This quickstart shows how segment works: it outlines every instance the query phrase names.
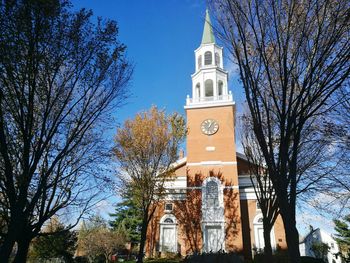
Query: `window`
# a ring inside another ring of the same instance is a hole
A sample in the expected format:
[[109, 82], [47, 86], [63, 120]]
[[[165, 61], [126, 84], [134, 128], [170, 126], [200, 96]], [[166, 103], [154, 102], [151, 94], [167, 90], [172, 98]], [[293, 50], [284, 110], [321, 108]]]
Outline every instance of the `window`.
[[210, 51], [206, 51], [208, 52], [205, 52], [204, 57], [204, 61], [205, 59], [204, 64], [207, 65], [211, 65], [212, 63], [212, 53]]
[[223, 94], [223, 82], [222, 81], [218, 81], [218, 96], [222, 96]]
[[198, 62], [198, 69], [201, 69], [202, 67], [202, 57], [201, 54], [198, 58], [197, 64]]
[[216, 66], [220, 66], [220, 57], [218, 53], [216, 51], [215, 56], [215, 64]]
[[205, 81], [205, 96], [208, 97], [212, 97], [213, 95], [213, 81], [209, 79]]
[[177, 250], [177, 233], [176, 218], [172, 215], [166, 215], [162, 217], [160, 227], [160, 244], [159, 250], [163, 252], [176, 252]]
[[216, 207], [219, 205], [218, 202], [218, 184], [214, 181], [209, 181], [206, 186], [206, 190], [207, 204], [209, 207]]
[[195, 93], [197, 98], [200, 98], [200, 84], [198, 83], [196, 84]]
[[256, 201], [256, 208], [257, 210], [261, 210], [261, 209], [260, 205], [258, 201]]
[[166, 203], [165, 206], [165, 211], [172, 211], [173, 209], [173, 204], [171, 203]]
[[173, 219], [169, 218], [166, 218], [164, 221], [164, 223], [168, 223], [173, 224], [174, 223]]

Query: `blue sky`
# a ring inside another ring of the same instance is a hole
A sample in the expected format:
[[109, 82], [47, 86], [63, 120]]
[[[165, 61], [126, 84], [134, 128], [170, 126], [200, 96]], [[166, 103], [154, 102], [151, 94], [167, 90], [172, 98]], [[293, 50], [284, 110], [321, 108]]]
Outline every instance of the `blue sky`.
[[[135, 64], [135, 71], [130, 89], [132, 96], [128, 101], [127, 105], [117, 112], [116, 116], [119, 123], [126, 118], [132, 118], [137, 112], [150, 108], [153, 104], [170, 112], [176, 111], [184, 115], [183, 108], [187, 94], [191, 95], [191, 75], [194, 71], [194, 51], [200, 44], [204, 24], [205, 2], [198, 0], [149, 0], [145, 1], [129, 0], [73, 0], [74, 8], [83, 8], [92, 9], [95, 16], [112, 19], [118, 22], [120, 33], [120, 39], [127, 47], [127, 56]], [[235, 95], [239, 87], [230, 85], [230, 88]]]
[[[201, 43], [206, 5], [204, 0], [71, 0], [75, 9], [83, 8], [92, 9], [95, 16], [116, 20], [119, 26], [120, 34], [120, 41], [127, 46], [127, 57], [135, 64], [135, 70], [130, 88], [131, 96], [124, 107], [115, 112], [116, 121], [114, 125], [122, 124], [125, 119], [134, 117], [137, 112], [148, 109], [153, 105], [166, 109], [169, 113], [175, 111], [184, 114], [183, 108], [187, 94], [191, 95], [191, 75], [194, 71], [194, 51]], [[308, 224], [312, 223], [315, 227], [320, 226], [330, 231], [329, 220], [325, 220], [314, 212], [299, 208], [299, 229], [304, 234], [308, 229]], [[234, 65], [226, 59], [224, 68], [229, 71], [229, 88], [233, 93], [239, 113], [242, 108], [243, 96], [241, 87], [238, 80]], [[113, 212], [112, 204], [119, 199], [112, 198], [102, 202], [99, 211], [106, 216], [106, 212]], [[112, 143], [115, 129], [105, 134]]]

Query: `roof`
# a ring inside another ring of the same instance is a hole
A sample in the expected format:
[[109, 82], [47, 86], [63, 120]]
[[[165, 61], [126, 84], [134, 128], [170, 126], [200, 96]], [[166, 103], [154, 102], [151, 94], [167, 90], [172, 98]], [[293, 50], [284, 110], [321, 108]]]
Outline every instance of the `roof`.
[[208, 9], [206, 9], [206, 15], [205, 20], [203, 33], [202, 40], [201, 44], [205, 44], [216, 43], [215, 40], [215, 39], [212, 26], [210, 17]]
[[299, 242], [300, 244], [305, 242], [306, 239], [312, 234], [318, 230], [320, 229], [318, 228], [315, 229], [311, 228], [309, 232], [304, 236], [299, 235]]
[[243, 154], [238, 152], [236, 152], [236, 157], [238, 158], [246, 161], [249, 162], [248, 158]]
[[170, 165], [175, 169], [176, 169], [186, 164], [187, 162], [187, 157], [182, 157], [184, 158], [179, 159], [175, 162]]

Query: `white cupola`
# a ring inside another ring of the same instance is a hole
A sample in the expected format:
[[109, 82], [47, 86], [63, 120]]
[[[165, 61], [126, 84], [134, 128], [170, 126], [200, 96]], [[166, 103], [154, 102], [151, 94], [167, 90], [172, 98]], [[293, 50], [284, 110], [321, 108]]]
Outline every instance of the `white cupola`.
[[196, 107], [200, 106], [202, 107], [210, 104], [210, 106], [225, 104], [233, 104], [232, 93], [228, 91], [228, 72], [223, 69], [223, 48], [216, 44], [215, 38], [208, 10], [206, 10], [206, 14], [202, 39], [201, 44], [195, 51], [195, 73], [191, 75], [192, 79], [192, 99], [188, 95], [185, 108], [194, 106]]

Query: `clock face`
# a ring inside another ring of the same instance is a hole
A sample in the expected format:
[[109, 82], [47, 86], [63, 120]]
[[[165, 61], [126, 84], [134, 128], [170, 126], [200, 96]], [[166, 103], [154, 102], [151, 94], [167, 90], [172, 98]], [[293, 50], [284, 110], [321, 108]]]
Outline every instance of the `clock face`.
[[218, 122], [212, 119], [207, 119], [202, 122], [201, 127], [202, 133], [206, 135], [211, 135], [215, 134], [218, 130], [219, 129], [219, 125]]

